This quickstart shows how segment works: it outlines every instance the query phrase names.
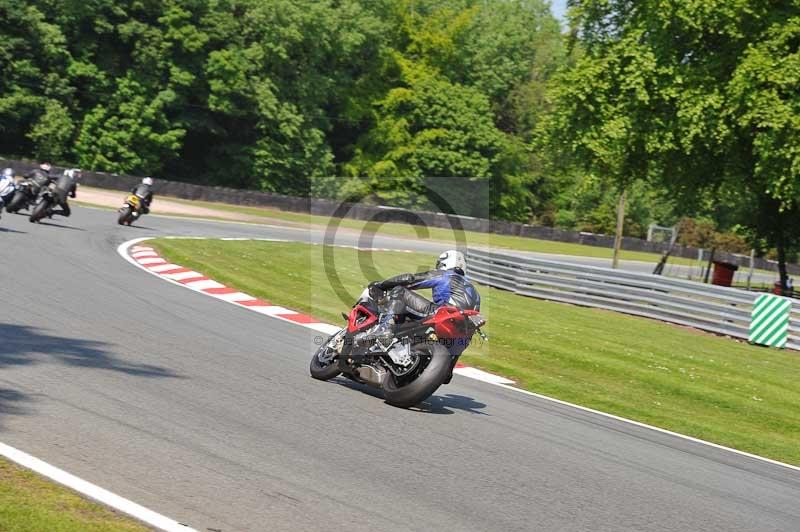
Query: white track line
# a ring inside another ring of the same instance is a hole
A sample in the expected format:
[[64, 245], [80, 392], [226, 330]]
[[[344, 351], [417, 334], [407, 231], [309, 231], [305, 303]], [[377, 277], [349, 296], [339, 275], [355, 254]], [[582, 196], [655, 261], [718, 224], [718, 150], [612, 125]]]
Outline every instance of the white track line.
[[156, 528], [169, 532], [197, 532], [196, 530], [164, 516], [89, 482], [64, 471], [13, 447], [0, 443], [0, 455], [22, 466], [110, 507], [133, 517]]
[[180, 280], [193, 278], [202, 275], [198, 272], [192, 271], [185, 272], [170, 274], [161, 274], [164, 276], [176, 281], [180, 281]]
[[145, 265], [165, 264], [167, 261], [162, 258], [158, 257], [151, 257], [149, 258], [144, 258], [139, 261], [140, 264]]
[[453, 370], [454, 373], [462, 376], [496, 385], [509, 385], [513, 384], [513, 381], [500, 376], [495, 375], [470, 367], [458, 367]]
[[500, 387], [561, 405], [569, 407], [611, 419], [672, 436], [695, 443], [704, 445], [775, 465], [794, 470], [800, 472], [800, 467], [767, 458], [728, 447], [704, 440], [688, 436], [650, 425], [618, 416], [571, 403], [504, 384], [496, 384]]
[[174, 264], [168, 263], [167, 264], [159, 265], [160, 266], [151, 267], [150, 270], [159, 273], [179, 268], [179, 266]]
[[138, 504], [67, 472], [20, 450], [0, 442], [0, 455], [19, 465], [35, 472], [118, 511], [128, 515], [158, 529], [168, 532], [198, 532], [196, 530]]
[[334, 334], [340, 331], [341, 327], [334, 325], [322, 323], [313, 323], [311, 324], [307, 324], [307, 327], [316, 330], [325, 334], [330, 335]]
[[217, 298], [223, 300], [227, 301], [236, 302], [246, 300], [251, 297], [241, 292], [233, 292], [235, 293], [224, 294], [220, 294], [216, 295]]
[[[183, 285], [195, 290], [202, 291], [207, 289], [218, 288], [223, 288], [226, 286], [214, 281], [209, 279], [205, 280], [196, 281]], [[158, 273], [150, 269], [148, 269], [154, 273]]]
[[265, 315], [275, 317], [278, 315], [292, 313], [288, 309], [278, 306], [264, 306], [262, 307], [251, 307], [250, 310]]
[[[651, 430], [688, 441], [739, 455], [763, 462], [800, 472], [800, 467], [789, 464], [685, 435], [633, 420], [578, 405], [533, 392], [528, 391], [512, 386], [513, 381], [470, 367], [460, 367], [453, 370], [456, 374], [503, 388], [507, 390], [523, 394], [554, 403], [597, 415], [642, 428]], [[186, 286], [160, 275], [134, 259], [128, 254], [128, 249], [140, 242], [156, 238], [157, 237], [144, 237], [125, 242], [117, 248], [118, 253], [131, 264], [151, 274], [181, 286]], [[302, 326], [318, 330], [317, 326], [324, 325], [319, 323], [307, 324], [299, 323], [284, 319], [275, 314], [286, 314], [294, 311], [288, 311], [280, 307], [251, 307], [247, 309]], [[275, 313], [267, 313], [264, 309], [276, 309]], [[176, 239], [181, 237], [166, 237]], [[236, 304], [230, 300], [226, 302]]]

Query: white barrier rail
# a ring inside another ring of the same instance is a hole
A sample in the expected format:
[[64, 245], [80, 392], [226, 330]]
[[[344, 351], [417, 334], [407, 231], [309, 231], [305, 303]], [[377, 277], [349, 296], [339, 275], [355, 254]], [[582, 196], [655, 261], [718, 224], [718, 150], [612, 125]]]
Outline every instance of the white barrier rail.
[[[536, 298], [610, 310], [664, 321], [743, 339], [748, 339], [750, 318], [753, 302], [759, 294], [742, 290], [659, 276], [604, 268], [586, 266], [518, 256], [506, 253], [469, 250], [467, 255], [470, 278], [482, 284]], [[793, 303], [787, 348], [800, 350], [800, 305]]]

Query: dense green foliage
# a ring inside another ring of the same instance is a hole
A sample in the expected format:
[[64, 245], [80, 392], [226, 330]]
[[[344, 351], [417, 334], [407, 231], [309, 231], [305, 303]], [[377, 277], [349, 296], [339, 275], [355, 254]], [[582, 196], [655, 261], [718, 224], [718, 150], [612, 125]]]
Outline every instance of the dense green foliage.
[[426, 179], [440, 176], [465, 178], [482, 187], [496, 217], [528, 220], [537, 204], [535, 166], [526, 148], [546, 82], [562, 61], [560, 27], [543, 0], [63, 0], [0, 0], [0, 21], [5, 29], [0, 48], [0, 153], [73, 162], [82, 167], [281, 192], [362, 198], [367, 195], [414, 204], [424, 202]]
[[800, 244], [798, 199], [800, 188], [800, 5], [796, 1], [728, 0], [683, 1], [577, 0], [570, 2], [573, 27], [573, 65], [553, 80], [551, 93], [553, 110], [542, 130], [542, 147], [560, 155], [550, 160], [573, 165], [613, 183], [617, 191], [636, 185], [667, 191], [685, 213], [705, 214], [726, 227], [735, 227], [762, 251], [774, 245], [781, 260]]
[[[697, 220], [683, 242], [706, 242], [737, 251], [752, 246], [763, 253], [775, 248], [780, 258], [800, 248], [800, 232], [788, 230], [800, 223], [800, 7], [795, 0], [571, 0], [568, 32], [564, 34], [543, 0], [0, 0], [0, 154], [70, 162], [88, 168], [287, 193], [406, 205], [604, 233], [614, 232], [618, 194], [627, 189], [626, 234], [643, 237], [650, 222], [668, 226], [688, 217]], [[445, 203], [433, 199], [444, 190]]]

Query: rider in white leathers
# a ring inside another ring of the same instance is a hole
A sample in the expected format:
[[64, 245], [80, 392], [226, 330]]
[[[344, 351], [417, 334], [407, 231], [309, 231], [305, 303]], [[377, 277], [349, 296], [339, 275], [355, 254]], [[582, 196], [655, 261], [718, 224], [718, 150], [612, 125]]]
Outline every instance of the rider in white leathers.
[[12, 199], [16, 190], [15, 178], [13, 169], [7, 168], [0, 173], [0, 212], [2, 212], [3, 207]]

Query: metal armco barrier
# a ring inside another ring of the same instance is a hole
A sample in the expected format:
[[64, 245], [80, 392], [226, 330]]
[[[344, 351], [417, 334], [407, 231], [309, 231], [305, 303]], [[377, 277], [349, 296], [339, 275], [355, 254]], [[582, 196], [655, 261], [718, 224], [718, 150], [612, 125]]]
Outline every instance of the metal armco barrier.
[[[653, 275], [524, 257], [507, 253], [470, 249], [467, 254], [469, 278], [482, 284], [514, 292], [520, 295], [583, 306], [599, 308], [691, 327], [719, 334], [747, 340], [750, 333], [751, 314], [757, 293]], [[800, 305], [792, 302], [787, 348], [800, 350]]]

